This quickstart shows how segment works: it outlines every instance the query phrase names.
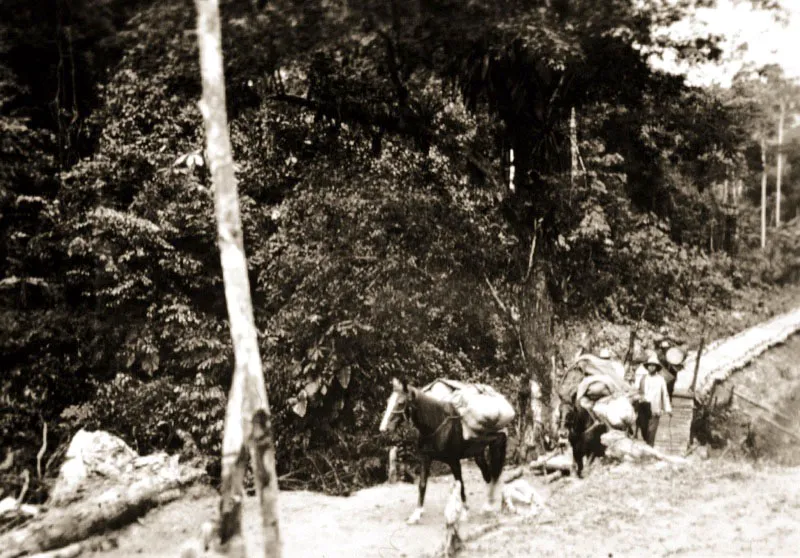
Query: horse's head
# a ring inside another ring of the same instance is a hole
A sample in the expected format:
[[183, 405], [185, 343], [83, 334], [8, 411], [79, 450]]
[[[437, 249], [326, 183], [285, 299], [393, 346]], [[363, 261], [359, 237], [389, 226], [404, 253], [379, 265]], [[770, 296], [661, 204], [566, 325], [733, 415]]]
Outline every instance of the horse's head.
[[415, 396], [414, 389], [409, 387], [405, 380], [401, 381], [393, 377], [392, 382], [392, 393], [389, 398], [386, 409], [379, 428], [380, 432], [392, 431], [404, 419], [409, 419], [411, 412], [411, 406]]

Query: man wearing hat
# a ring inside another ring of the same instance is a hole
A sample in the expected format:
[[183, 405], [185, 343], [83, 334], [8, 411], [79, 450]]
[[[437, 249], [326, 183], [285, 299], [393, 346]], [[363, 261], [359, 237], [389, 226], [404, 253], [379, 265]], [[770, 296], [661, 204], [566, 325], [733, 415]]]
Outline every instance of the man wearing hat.
[[662, 411], [671, 415], [672, 409], [665, 379], [660, 372], [662, 368], [657, 355], [651, 355], [643, 365], [645, 372], [641, 373], [637, 370], [636, 386], [642, 398], [639, 408], [637, 424], [644, 440], [649, 445], [653, 447]]
[[660, 372], [665, 378], [667, 385], [669, 394], [671, 399], [677, 375], [686, 360], [686, 352], [677, 345], [684, 343], [682, 339], [672, 336], [666, 326], [662, 326], [659, 330], [654, 339], [654, 344], [657, 356], [662, 366]]

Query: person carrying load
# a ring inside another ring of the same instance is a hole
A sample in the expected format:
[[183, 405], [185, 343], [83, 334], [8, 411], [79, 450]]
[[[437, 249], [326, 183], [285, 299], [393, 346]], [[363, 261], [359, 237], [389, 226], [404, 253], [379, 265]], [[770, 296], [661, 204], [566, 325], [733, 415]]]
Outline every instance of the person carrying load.
[[660, 373], [665, 379], [670, 400], [671, 401], [677, 376], [687, 357], [686, 351], [680, 347], [685, 341], [671, 334], [666, 326], [662, 326], [654, 339], [654, 345], [655, 353], [661, 365]]

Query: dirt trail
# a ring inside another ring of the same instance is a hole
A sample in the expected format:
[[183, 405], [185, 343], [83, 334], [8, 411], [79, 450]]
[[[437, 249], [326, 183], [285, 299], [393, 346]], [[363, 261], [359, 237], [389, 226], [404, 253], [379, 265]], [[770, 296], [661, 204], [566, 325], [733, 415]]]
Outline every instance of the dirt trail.
[[798, 556], [800, 544], [800, 468], [755, 468], [749, 463], [707, 461], [682, 470], [653, 465], [642, 468], [627, 465], [595, 470], [585, 481], [570, 481], [548, 502], [558, 519], [557, 523], [537, 524], [534, 518], [524, 524], [497, 530], [468, 545], [459, 558], [550, 556], [588, 557], [665, 556]]
[[[413, 526], [406, 525], [405, 520], [416, 505], [417, 486], [409, 484], [384, 485], [362, 490], [346, 498], [303, 491], [280, 493], [280, 516], [285, 558], [379, 558], [414, 557], [434, 551], [444, 538], [443, 511], [452, 476], [430, 478], [428, 485], [425, 512], [420, 523]], [[200, 524], [214, 516], [219, 499], [205, 490], [202, 495], [183, 499], [152, 512], [142, 520], [118, 532], [119, 548], [106, 552], [96, 552], [86, 556], [125, 558], [148, 556], [178, 556], [181, 544], [191, 536], [198, 536]], [[496, 523], [498, 516], [481, 514], [480, 510], [486, 500], [485, 485], [477, 468], [472, 465], [464, 468], [465, 483], [471, 508], [470, 517], [465, 526], [465, 533]], [[259, 540], [258, 513], [255, 498], [248, 498], [245, 508], [244, 526], [248, 545], [257, 545]]]
[[[546, 487], [536, 485], [554, 515], [525, 518], [505, 514], [488, 518], [474, 511], [466, 532], [491, 524], [497, 527], [466, 545], [461, 558], [549, 556], [689, 556], [796, 555], [800, 540], [800, 468], [755, 467], [751, 463], [713, 460], [680, 467], [659, 463], [643, 466], [625, 464], [614, 466], [595, 465], [585, 480], [567, 479]], [[344, 499], [306, 492], [281, 493], [281, 514], [285, 558], [381, 558], [426, 556], [438, 548], [443, 536], [442, 511], [450, 480], [442, 476], [429, 482], [430, 503], [420, 525], [408, 526], [403, 522], [414, 505], [416, 487], [408, 484], [374, 487]], [[102, 557], [177, 556], [184, 540], [197, 534], [201, 522], [211, 517], [219, 499], [206, 494], [196, 499], [187, 498], [161, 508], [118, 533], [119, 549], [88, 555]], [[467, 469], [467, 484], [474, 510], [484, 502], [483, 485], [474, 466]], [[258, 544], [257, 511], [252, 497], [245, 508], [245, 530], [249, 546]]]

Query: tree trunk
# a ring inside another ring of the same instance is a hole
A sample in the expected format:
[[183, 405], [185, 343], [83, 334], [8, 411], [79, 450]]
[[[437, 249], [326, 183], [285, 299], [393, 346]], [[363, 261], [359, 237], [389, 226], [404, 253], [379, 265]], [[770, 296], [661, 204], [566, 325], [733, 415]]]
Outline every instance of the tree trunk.
[[783, 131], [785, 115], [785, 102], [781, 101], [779, 119], [778, 129], [776, 173], [776, 211], [775, 215], [776, 227], [781, 225], [781, 194], [782, 172], [782, 159]]
[[555, 392], [551, 370], [551, 361], [550, 357], [553, 353], [552, 329], [553, 305], [546, 282], [542, 265], [538, 264], [522, 289], [520, 302], [521, 310], [521, 325], [520, 330], [524, 352], [527, 356], [527, 364], [531, 374], [531, 379], [535, 381], [541, 389], [541, 402], [548, 402], [551, 412], [555, 409], [560, 400]]
[[247, 445], [252, 456], [254, 476], [259, 497], [264, 535], [264, 556], [279, 557], [281, 553], [277, 508], [278, 485], [275, 469], [275, 453], [270, 412], [255, 329], [244, 248], [240, 210], [227, 121], [218, 0], [196, 0], [198, 15], [198, 39], [203, 92], [200, 108], [204, 118], [208, 162], [215, 194], [215, 211], [218, 228], [218, 242], [235, 359], [235, 367], [227, 407], [222, 452], [220, 527], [221, 542], [231, 556], [245, 556], [245, 549], [241, 529], [241, 511], [244, 495], [243, 482], [248, 459]]
[[761, 142], [761, 159], [762, 165], [761, 188], [761, 245], [762, 251], [766, 246], [767, 210], [767, 177], [766, 154], [766, 141], [765, 137], [762, 137]]
[[579, 155], [577, 139], [577, 131], [576, 112], [573, 106], [570, 113], [569, 133], [571, 161], [570, 172], [570, 182], [571, 186], [574, 186], [575, 179], [578, 172], [578, 159]]
[[516, 191], [515, 172], [514, 149], [510, 148], [508, 151], [508, 161], [509, 165], [508, 174], [508, 188], [512, 193]]

